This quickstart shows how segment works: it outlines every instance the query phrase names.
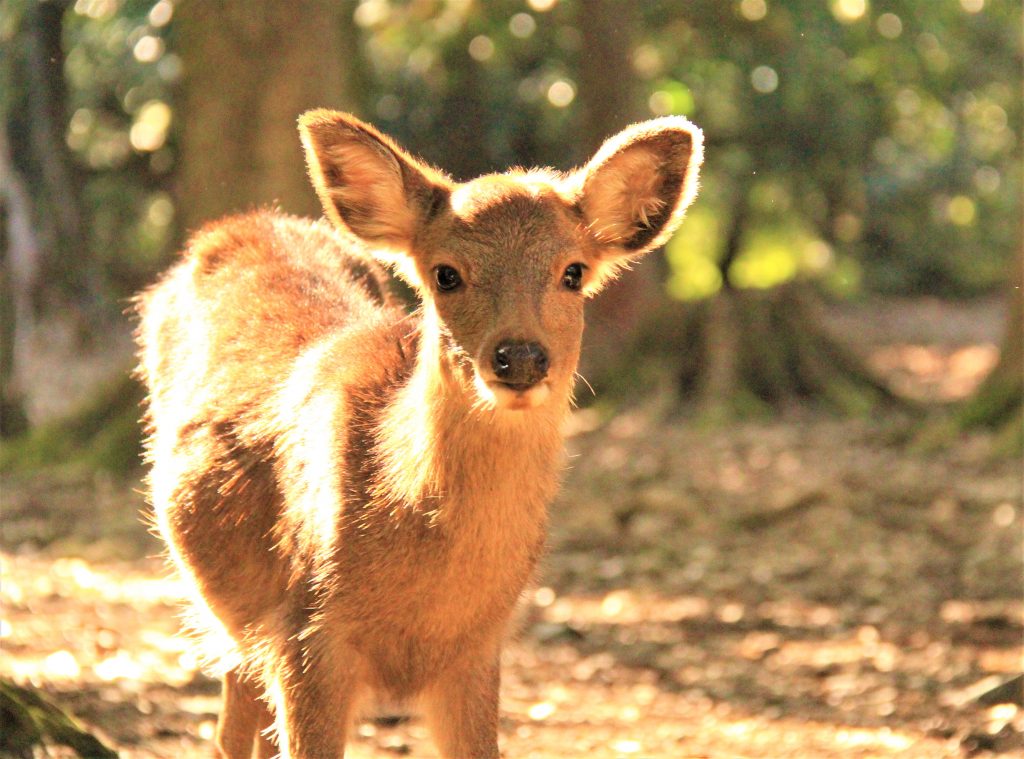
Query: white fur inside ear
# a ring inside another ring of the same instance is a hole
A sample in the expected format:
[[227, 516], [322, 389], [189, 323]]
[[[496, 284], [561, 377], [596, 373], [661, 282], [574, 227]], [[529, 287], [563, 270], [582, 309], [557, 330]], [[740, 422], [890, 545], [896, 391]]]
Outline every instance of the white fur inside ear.
[[610, 158], [596, 175], [585, 183], [581, 205], [592, 233], [602, 242], [615, 243], [632, 238], [639, 229], [650, 226], [650, 219], [666, 204], [658, 192], [663, 180], [659, 168], [662, 159], [653, 151], [638, 146]]

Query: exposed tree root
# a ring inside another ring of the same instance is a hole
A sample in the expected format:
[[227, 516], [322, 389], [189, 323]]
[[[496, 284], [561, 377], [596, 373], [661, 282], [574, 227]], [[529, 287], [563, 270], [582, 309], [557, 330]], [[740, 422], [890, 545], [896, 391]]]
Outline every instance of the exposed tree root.
[[[910, 402], [898, 396], [867, 368], [861, 357], [827, 331], [822, 310], [807, 285], [796, 283], [766, 291], [726, 289], [707, 301], [688, 305], [677, 304], [655, 317], [642, 334], [627, 361], [633, 377], [641, 356], [654, 355], [661, 371], [668, 371], [675, 379], [682, 401], [694, 401], [700, 410], [714, 417], [748, 413], [783, 407], [794, 402], [809, 402], [847, 414], [863, 414], [880, 405], [908, 407]], [[614, 385], [614, 380], [603, 384], [613, 392], [628, 390]]]
[[995, 431], [994, 451], [997, 455], [1024, 452], [1024, 247], [1014, 261], [1011, 275], [1006, 325], [998, 363], [973, 396], [956, 409], [951, 418], [925, 428], [917, 440], [918, 446], [933, 447], [947, 443], [963, 431], [985, 428]]
[[39, 748], [54, 744], [71, 748], [78, 756], [88, 759], [117, 759], [118, 754], [80, 726], [71, 716], [36, 690], [18, 686], [6, 680], [0, 680], [0, 725], [4, 726], [0, 734], [0, 756], [6, 757], [31, 759]]

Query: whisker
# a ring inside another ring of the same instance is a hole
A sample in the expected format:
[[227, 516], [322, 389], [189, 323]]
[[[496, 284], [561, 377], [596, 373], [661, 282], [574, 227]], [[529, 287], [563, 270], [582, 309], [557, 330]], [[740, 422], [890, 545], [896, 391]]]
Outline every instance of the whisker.
[[573, 374], [584, 383], [588, 388], [594, 397], [596, 398], [596, 393], [594, 389], [587, 379], [580, 373], [577, 371]]

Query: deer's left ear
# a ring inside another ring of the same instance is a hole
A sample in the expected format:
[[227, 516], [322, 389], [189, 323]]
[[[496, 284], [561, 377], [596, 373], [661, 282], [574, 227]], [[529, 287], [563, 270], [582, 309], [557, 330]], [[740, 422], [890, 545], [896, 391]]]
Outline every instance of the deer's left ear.
[[699, 169], [702, 159], [702, 132], [683, 117], [665, 117], [636, 124], [606, 141], [591, 161], [570, 177], [572, 188], [589, 230], [598, 242], [597, 281], [605, 280], [632, 260], [666, 242], [681, 222], [684, 213], [696, 194]]

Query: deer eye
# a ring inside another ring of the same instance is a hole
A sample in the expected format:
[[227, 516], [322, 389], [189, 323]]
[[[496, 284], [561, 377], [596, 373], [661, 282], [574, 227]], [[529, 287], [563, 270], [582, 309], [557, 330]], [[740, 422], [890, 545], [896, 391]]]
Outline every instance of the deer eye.
[[455, 268], [445, 265], [441, 265], [434, 268], [434, 276], [438, 289], [442, 291], [449, 292], [458, 288], [462, 283], [462, 279], [459, 273]]
[[563, 286], [572, 291], [579, 291], [582, 286], [583, 269], [587, 267], [580, 263], [571, 263], [565, 270], [562, 276], [562, 282]]

